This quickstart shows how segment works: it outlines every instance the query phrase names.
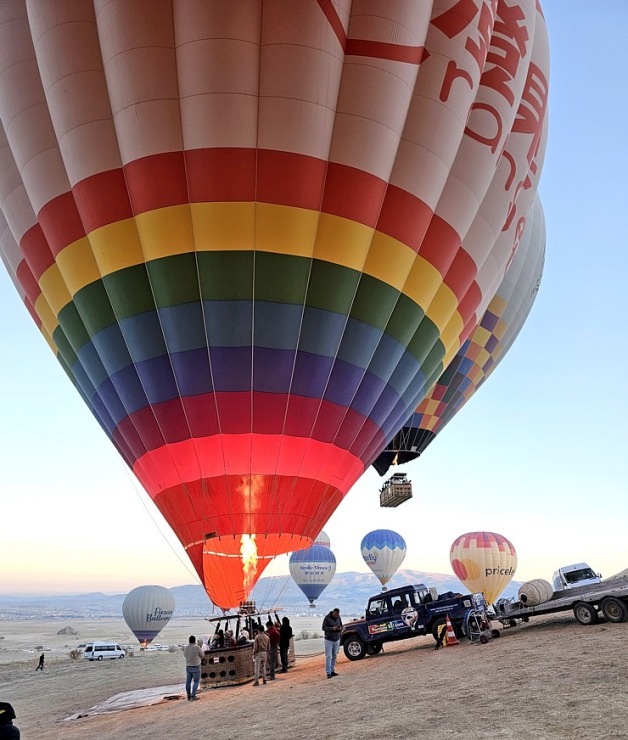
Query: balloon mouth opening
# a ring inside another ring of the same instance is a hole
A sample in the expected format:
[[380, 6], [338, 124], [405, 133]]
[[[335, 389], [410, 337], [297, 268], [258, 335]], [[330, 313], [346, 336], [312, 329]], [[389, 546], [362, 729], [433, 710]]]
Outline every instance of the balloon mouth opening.
[[277, 556], [309, 547], [312, 541], [311, 537], [297, 536], [286, 534], [274, 534], [243, 533], [233, 535], [211, 536], [206, 538], [202, 548], [204, 585], [213, 603], [223, 608], [231, 608], [248, 599], [255, 584], [269, 563]]

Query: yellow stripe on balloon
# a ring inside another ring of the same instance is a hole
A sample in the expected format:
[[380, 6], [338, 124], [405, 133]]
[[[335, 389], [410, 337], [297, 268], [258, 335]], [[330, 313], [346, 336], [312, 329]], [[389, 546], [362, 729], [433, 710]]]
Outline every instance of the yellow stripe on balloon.
[[248, 251], [253, 249], [254, 245], [256, 204], [252, 202], [231, 202], [227, 203], [191, 203], [191, 213], [197, 251]]
[[73, 296], [86, 285], [93, 283], [102, 277], [92, 251], [92, 247], [88, 238], [84, 237], [65, 247], [57, 256], [56, 262], [65, 281], [69, 293]]
[[89, 234], [89, 242], [99, 269], [103, 277], [117, 271], [141, 264], [145, 262], [142, 246], [138, 233], [135, 219], [126, 219], [98, 228]]
[[53, 312], [44, 294], [42, 293], [37, 298], [34, 305], [35, 310], [41, 321], [43, 326], [50, 336], [52, 335], [58, 326], [58, 322], [56, 316]]
[[71, 301], [71, 297], [64, 279], [57, 264], [53, 263], [41, 276], [39, 281], [39, 285], [49, 307], [52, 312], [56, 317], [61, 309]]
[[358, 271], [362, 271], [374, 236], [374, 229], [353, 221], [333, 215], [321, 213], [315, 248], [314, 257], [320, 260], [340, 265]]
[[193, 225], [189, 204], [185, 204], [157, 209], [137, 215], [135, 220], [143, 254], [143, 261], [147, 262], [179, 254], [191, 253], [195, 251], [195, 241]]
[[313, 256], [318, 228], [320, 213], [300, 208], [280, 206], [272, 204], [258, 203], [256, 211], [255, 236], [255, 246], [256, 250], [309, 258]]
[[403, 288], [417, 254], [403, 243], [380, 232], [375, 232], [363, 271], [402, 292]]

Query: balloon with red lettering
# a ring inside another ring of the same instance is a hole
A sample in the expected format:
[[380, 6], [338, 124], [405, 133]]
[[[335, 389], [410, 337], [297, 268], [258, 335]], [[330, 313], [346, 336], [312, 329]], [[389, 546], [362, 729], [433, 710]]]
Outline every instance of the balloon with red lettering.
[[470, 592], [483, 592], [488, 603], [493, 603], [509, 584], [516, 571], [517, 563], [517, 555], [513, 544], [501, 534], [490, 532], [471, 532], [459, 536], [452, 544], [450, 550], [450, 560], [453, 571], [456, 576]]
[[111, 0], [104, 2], [11, 2], [0, 16], [0, 247], [3, 261], [33, 319], [92, 414], [175, 532], [213, 602], [224, 608], [240, 604], [274, 556], [310, 546], [341, 501], [434, 384], [476, 326], [518, 244], [544, 159], [549, 66], [545, 23], [539, 3], [526, 0], [492, 3], [404, 3], [262, 2]]
[[404, 538], [396, 532], [388, 529], [380, 529], [367, 533], [361, 543], [361, 551], [363, 559], [381, 583], [384, 591], [387, 584], [405, 559], [407, 548]]
[[154, 585], [144, 585], [136, 588], [129, 592], [123, 601], [122, 610], [123, 616], [127, 625], [135, 635], [142, 647], [146, 647], [168, 623], [173, 614], [175, 607], [175, 600], [171, 592], [162, 586]]
[[309, 548], [293, 553], [289, 559], [289, 568], [292, 578], [310, 602], [310, 607], [315, 608], [315, 602], [332, 580], [336, 569], [336, 559], [329, 546], [319, 545], [314, 545]]

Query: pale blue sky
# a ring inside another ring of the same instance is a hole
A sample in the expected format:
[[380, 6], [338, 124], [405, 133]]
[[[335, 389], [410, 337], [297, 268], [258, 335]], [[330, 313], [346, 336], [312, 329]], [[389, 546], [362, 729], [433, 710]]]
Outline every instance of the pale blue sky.
[[[379, 477], [370, 470], [352, 490], [326, 527], [340, 570], [367, 570], [358, 551], [363, 534], [381, 526], [399, 530], [409, 545], [404, 567], [449, 573], [449, 545], [461, 533], [477, 529], [495, 530], [511, 539], [520, 555], [516, 579], [549, 578], [557, 566], [585, 559], [606, 577], [628, 567], [625, 527], [628, 516], [628, 455], [625, 450], [628, 401], [623, 386], [627, 362], [628, 207], [626, 203], [628, 160], [626, 113], [625, 33], [628, 28], [628, 4], [620, 0], [546, 0], [542, 3], [549, 27], [551, 56], [550, 135], [540, 190], [547, 222], [547, 254], [545, 272], [537, 302], [514, 347], [488, 382], [420, 458], [406, 468], [414, 484], [414, 499], [395, 510], [378, 508]], [[0, 343], [4, 351], [0, 368], [2, 473], [0, 483], [0, 593], [87, 590], [122, 591], [147, 582], [173, 586], [198, 580], [168, 528], [129, 473], [63, 373], [2, 270], [0, 274]], [[284, 561], [273, 570], [287, 572]]]

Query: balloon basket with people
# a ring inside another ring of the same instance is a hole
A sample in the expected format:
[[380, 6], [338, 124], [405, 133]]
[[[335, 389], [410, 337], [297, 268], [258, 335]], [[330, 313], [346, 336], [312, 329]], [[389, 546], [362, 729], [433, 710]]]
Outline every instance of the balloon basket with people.
[[[206, 618], [214, 627], [213, 634], [204, 635], [202, 648], [205, 656], [201, 662], [201, 674], [200, 685], [202, 689], [247, 683], [255, 678], [255, 666], [254, 653], [255, 639], [258, 634], [269, 634], [269, 623], [274, 627], [280, 623], [277, 613], [258, 612], [254, 602], [242, 602], [236, 613], [226, 613], [220, 617]], [[280, 672], [279, 656], [277, 651], [276, 664], [269, 663], [265, 671], [272, 680], [276, 668]]]

